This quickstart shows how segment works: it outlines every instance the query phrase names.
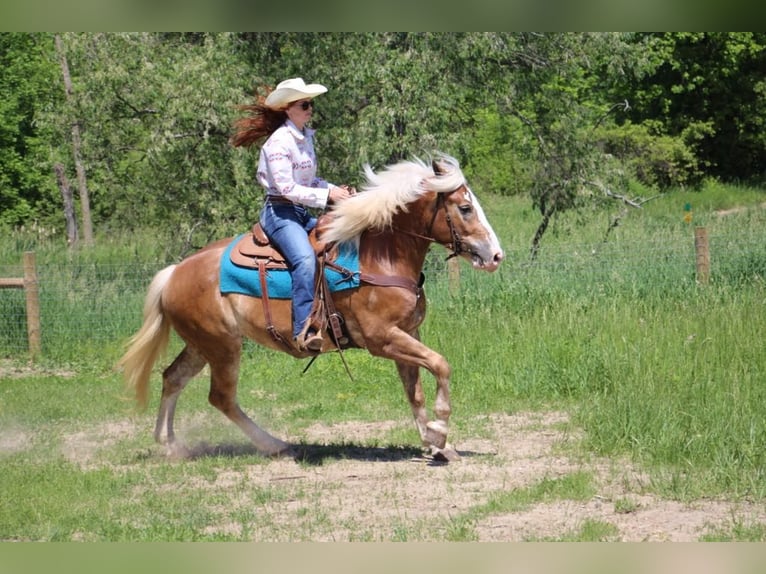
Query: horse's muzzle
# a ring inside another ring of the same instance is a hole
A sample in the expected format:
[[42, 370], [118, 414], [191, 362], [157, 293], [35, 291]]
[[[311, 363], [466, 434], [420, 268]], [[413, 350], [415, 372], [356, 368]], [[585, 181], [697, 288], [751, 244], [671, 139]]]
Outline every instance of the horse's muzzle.
[[470, 259], [474, 268], [484, 270], [488, 272], [493, 272], [497, 269], [504, 258], [504, 254], [502, 249], [492, 252], [491, 250], [490, 253], [487, 257], [483, 257], [480, 252], [474, 251], [470, 252]]

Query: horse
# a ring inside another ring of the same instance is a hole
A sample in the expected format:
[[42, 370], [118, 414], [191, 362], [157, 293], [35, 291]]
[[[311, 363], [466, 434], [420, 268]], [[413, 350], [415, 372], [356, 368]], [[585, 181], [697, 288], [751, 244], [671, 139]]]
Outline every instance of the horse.
[[[404, 160], [375, 172], [369, 165], [362, 166], [366, 180], [356, 194], [328, 209], [311, 235], [320, 229], [325, 244], [354, 245], [358, 251], [361, 282], [353, 288], [332, 293], [332, 304], [343, 319], [349, 345], [395, 362], [423, 447], [443, 460], [459, 460], [459, 454], [447, 440], [450, 413], [450, 366], [445, 358], [422, 342], [418, 331], [426, 315], [426, 299], [420, 279], [429, 247], [434, 243], [469, 261], [474, 269], [494, 272], [505, 256], [475, 194], [471, 191], [456, 159], [439, 151], [428, 163], [420, 159]], [[116, 365], [123, 373], [127, 391], [132, 391], [139, 407], [147, 408], [150, 375], [155, 362], [167, 346], [172, 327], [186, 345], [163, 372], [159, 410], [154, 431], [155, 440], [171, 449], [177, 445], [173, 424], [177, 400], [187, 383], [208, 364], [210, 373], [209, 402], [243, 431], [261, 456], [297, 456], [294, 447], [258, 426], [241, 408], [236, 397], [243, 340], [247, 338], [263, 346], [304, 359], [316, 354], [282, 344], [292, 333], [291, 302], [287, 299], [270, 299], [267, 313], [258, 297], [220, 292], [219, 277], [222, 255], [233, 238], [226, 238], [209, 244], [188, 257], [155, 273], [144, 300], [143, 325], [126, 343], [127, 350]], [[420, 372], [421, 366], [436, 378], [435, 421], [428, 418]], [[325, 337], [321, 353], [341, 350], [330, 337]], [[269, 320], [282, 336], [276, 338], [270, 333]]]

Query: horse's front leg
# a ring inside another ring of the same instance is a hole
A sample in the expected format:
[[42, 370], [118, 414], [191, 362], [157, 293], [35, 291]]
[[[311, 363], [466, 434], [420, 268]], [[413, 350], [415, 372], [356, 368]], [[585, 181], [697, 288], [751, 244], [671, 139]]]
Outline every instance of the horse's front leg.
[[413, 414], [416, 426], [424, 445], [429, 446], [430, 444], [426, 438], [428, 429], [428, 417], [425, 405], [425, 398], [422, 387], [419, 367], [397, 361], [397, 369]]
[[[447, 442], [449, 417], [451, 413], [449, 390], [451, 369], [445, 358], [420, 342], [417, 330], [411, 335], [397, 328], [388, 333], [384, 344], [378, 349], [372, 346], [367, 346], [371, 353], [394, 359], [414, 416], [416, 425], [424, 445], [430, 447], [434, 453], [438, 453], [449, 460], [459, 458], [456, 452]], [[425, 407], [425, 400], [419, 371], [420, 367], [426, 368], [436, 378], [436, 395], [434, 407], [435, 421], [429, 421]]]

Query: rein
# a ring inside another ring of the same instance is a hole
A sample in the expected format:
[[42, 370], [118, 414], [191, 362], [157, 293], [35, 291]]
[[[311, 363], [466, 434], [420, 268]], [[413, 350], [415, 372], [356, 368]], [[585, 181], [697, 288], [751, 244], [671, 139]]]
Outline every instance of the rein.
[[[444, 260], [448, 260], [471, 251], [465, 249], [461, 236], [456, 230], [446, 206], [445, 196], [457, 192], [455, 191], [438, 193], [430, 223], [426, 235], [422, 235], [411, 231], [394, 228], [394, 230], [403, 234], [423, 239], [431, 243], [438, 243], [452, 252]], [[384, 287], [397, 287], [406, 289], [415, 294], [418, 300], [422, 296], [425, 276], [421, 271], [418, 282], [406, 277], [396, 276], [389, 276], [360, 272], [359, 276], [361, 283]], [[344, 336], [345, 341], [341, 342], [341, 329], [338, 320], [338, 315], [333, 308], [328, 311], [328, 318], [331, 323], [333, 338], [349, 378], [353, 381], [353, 378], [343, 355], [343, 342], [348, 342]], [[445, 220], [449, 229], [452, 241], [447, 243], [441, 243], [433, 237], [433, 228], [440, 209], [444, 209]], [[328, 292], [326, 281], [321, 267], [327, 265], [342, 273], [351, 273], [350, 271], [324, 259], [320, 260], [320, 275], [323, 279], [324, 289], [320, 294], [324, 300], [332, 304], [332, 297]], [[317, 353], [310, 361], [303, 371], [304, 375], [319, 355]], [[334, 315], [336, 324], [332, 324]]]

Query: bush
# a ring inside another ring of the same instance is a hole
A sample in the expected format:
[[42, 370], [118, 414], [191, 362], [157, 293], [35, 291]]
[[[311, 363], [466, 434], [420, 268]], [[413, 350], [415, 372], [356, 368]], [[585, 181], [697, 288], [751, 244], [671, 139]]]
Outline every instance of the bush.
[[625, 163], [626, 167], [640, 183], [664, 191], [674, 187], [698, 187], [703, 181], [703, 174], [699, 160], [693, 148], [694, 140], [698, 139], [697, 135], [707, 130], [704, 125], [693, 126], [682, 136], [677, 137], [655, 134], [650, 123], [638, 124], [627, 123], [620, 126], [606, 127], [599, 130], [598, 141], [605, 153], [612, 155]]

